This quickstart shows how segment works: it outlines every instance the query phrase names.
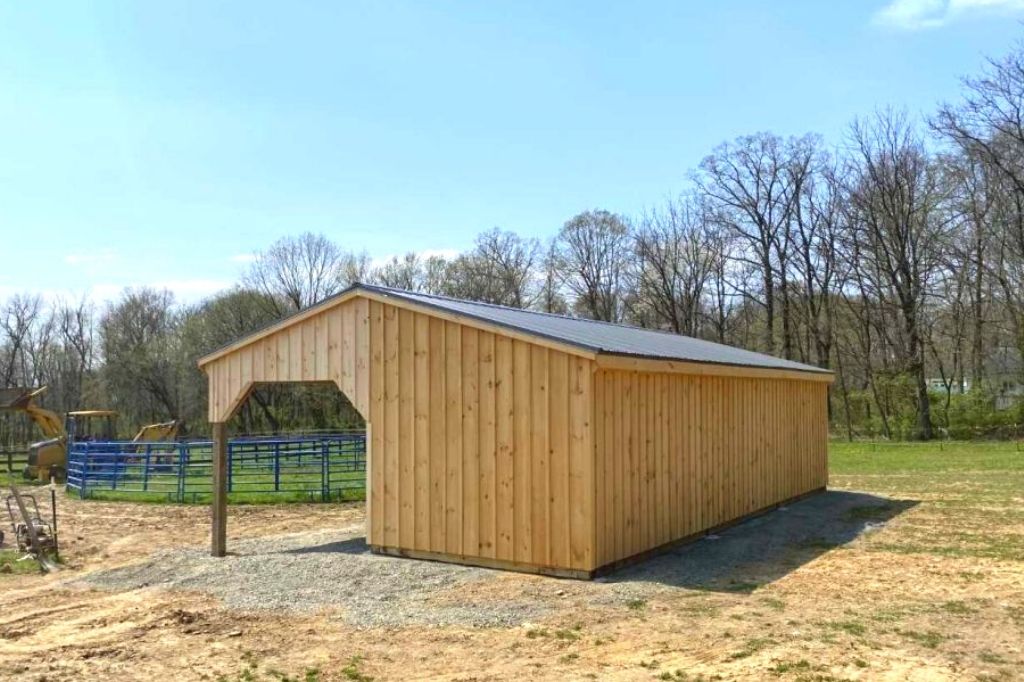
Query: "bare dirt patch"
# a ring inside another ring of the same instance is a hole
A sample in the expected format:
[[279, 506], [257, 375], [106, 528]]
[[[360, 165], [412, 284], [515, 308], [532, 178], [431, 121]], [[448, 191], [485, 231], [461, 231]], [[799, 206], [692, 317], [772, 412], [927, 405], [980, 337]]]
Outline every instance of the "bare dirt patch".
[[[515, 679], [682, 679], [903, 680], [1015, 679], [1024, 674], [1024, 566], [998, 547], [1014, 546], [1021, 529], [1011, 511], [988, 499], [969, 515], [942, 507], [947, 495], [926, 500], [913, 485], [879, 495], [831, 491], [598, 581], [578, 582], [371, 555], [361, 542], [362, 509], [351, 505], [298, 505], [231, 508], [229, 532], [234, 555], [220, 561], [205, 556], [208, 516], [205, 508], [62, 500], [62, 530], [68, 570], [49, 576], [0, 577], [0, 678], [39, 680], [123, 679], [294, 680], [409, 679], [486, 680]], [[970, 535], [995, 531], [991, 546]], [[864, 481], [849, 478], [837, 482], [861, 488]]]

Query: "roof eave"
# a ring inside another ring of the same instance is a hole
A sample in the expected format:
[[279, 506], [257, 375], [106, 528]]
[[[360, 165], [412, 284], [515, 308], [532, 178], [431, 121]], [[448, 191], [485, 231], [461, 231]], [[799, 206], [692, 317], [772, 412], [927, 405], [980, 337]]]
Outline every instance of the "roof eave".
[[451, 320], [484, 329], [495, 328], [545, 342], [561, 350], [592, 359], [601, 351], [599, 347], [572, 341], [553, 335], [546, 334], [482, 316], [462, 311], [456, 311], [415, 298], [403, 296], [395, 291], [357, 282], [342, 291], [310, 307], [286, 317], [220, 348], [200, 358], [197, 362], [200, 369], [221, 358], [301, 321], [342, 303], [353, 296], [361, 294], [371, 299], [390, 304], [395, 303], [404, 307], [428, 311]]
[[597, 355], [597, 364], [598, 368], [633, 371], [666, 372], [683, 374], [795, 379], [800, 380], [833, 383], [835, 376], [833, 371], [809, 366], [805, 369], [767, 365], [724, 363], [616, 352], [603, 352]]

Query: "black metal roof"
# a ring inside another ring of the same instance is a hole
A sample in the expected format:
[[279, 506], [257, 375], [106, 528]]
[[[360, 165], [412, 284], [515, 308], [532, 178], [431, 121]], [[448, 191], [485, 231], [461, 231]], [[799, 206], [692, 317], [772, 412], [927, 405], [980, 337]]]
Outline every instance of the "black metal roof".
[[359, 289], [460, 315], [595, 352], [615, 355], [663, 360], [673, 360], [750, 367], [792, 370], [826, 374], [831, 372], [817, 367], [725, 345], [663, 331], [645, 329], [624, 325], [514, 308], [380, 286], [357, 283], [344, 292]]

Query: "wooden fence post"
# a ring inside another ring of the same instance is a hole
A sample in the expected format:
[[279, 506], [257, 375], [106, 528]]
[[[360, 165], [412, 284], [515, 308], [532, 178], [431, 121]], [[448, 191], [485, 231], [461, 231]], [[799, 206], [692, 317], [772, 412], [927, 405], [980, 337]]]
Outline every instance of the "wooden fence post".
[[212, 549], [211, 554], [215, 557], [224, 557], [226, 553], [227, 495], [227, 449], [226, 426], [225, 422], [212, 422], [212, 429]]

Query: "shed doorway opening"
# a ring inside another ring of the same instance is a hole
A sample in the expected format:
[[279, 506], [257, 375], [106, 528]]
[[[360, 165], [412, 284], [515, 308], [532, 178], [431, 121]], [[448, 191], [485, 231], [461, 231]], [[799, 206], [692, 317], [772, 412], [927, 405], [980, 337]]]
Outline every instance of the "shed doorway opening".
[[227, 434], [227, 493], [229, 502], [245, 501], [246, 496], [273, 493], [295, 500], [340, 501], [362, 501], [366, 499], [367, 442], [365, 420], [337, 385], [329, 381], [254, 384], [225, 425]]
[[[253, 385], [226, 424], [226, 494], [230, 503], [257, 503], [366, 500], [366, 423], [348, 400], [330, 381], [305, 384]], [[97, 439], [74, 439], [68, 446], [68, 490], [82, 498], [188, 503], [212, 501], [214, 484], [214, 443], [210, 437], [200, 434], [195, 437], [164, 441]]]

